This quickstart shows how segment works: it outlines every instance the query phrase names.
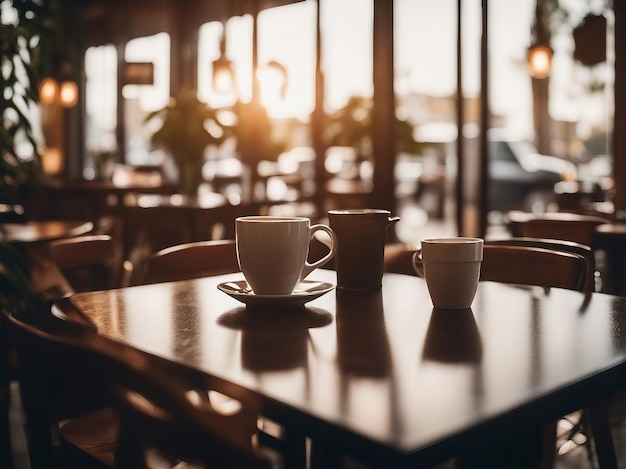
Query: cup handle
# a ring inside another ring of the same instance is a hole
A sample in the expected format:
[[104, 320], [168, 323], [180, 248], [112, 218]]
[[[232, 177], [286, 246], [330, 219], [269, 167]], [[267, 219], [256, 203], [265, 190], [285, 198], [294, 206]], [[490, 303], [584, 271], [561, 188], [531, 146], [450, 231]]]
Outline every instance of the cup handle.
[[423, 262], [421, 257], [422, 251], [421, 249], [417, 249], [419, 250], [415, 251], [412, 257], [412, 264], [414, 269], [418, 276], [422, 277], [423, 278], [424, 277]]
[[325, 232], [329, 235], [331, 239], [331, 243], [329, 247], [330, 251], [327, 255], [316, 261], [312, 263], [306, 261], [301, 275], [300, 280], [302, 280], [309, 275], [312, 271], [328, 262], [334, 255], [336, 251], [336, 246], [337, 244], [335, 235], [331, 228], [325, 225], [319, 224], [310, 226], [310, 239], [312, 239], [315, 232], [320, 230]]

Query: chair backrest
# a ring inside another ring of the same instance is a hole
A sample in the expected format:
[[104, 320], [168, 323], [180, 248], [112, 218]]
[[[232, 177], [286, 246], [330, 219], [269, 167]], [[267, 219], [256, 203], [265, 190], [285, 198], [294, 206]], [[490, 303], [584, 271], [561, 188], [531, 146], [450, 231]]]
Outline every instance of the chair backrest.
[[481, 280], [485, 280], [524, 285], [534, 285], [547, 288], [554, 287], [585, 292], [585, 284], [588, 266], [585, 258], [580, 255], [562, 251], [525, 246], [486, 245], [483, 251], [483, 261], [481, 267]]
[[207, 276], [239, 272], [239, 268], [236, 250], [236, 244], [234, 240], [213, 240], [181, 244], [160, 250], [149, 257], [142, 266], [136, 266], [129, 283], [133, 285], [182, 280]]
[[516, 246], [541, 248], [571, 253], [579, 255], [585, 258], [587, 266], [583, 291], [589, 293], [595, 291], [595, 279], [596, 263], [593, 249], [587, 245], [565, 240], [542, 238], [520, 237], [513, 237], [513, 238], [484, 241], [486, 245]]
[[[587, 261], [582, 255], [562, 250], [548, 249], [540, 247], [515, 245], [506, 245], [506, 240], [495, 244], [485, 243], [483, 259], [481, 267], [481, 280], [485, 280], [524, 285], [534, 285], [547, 288], [552, 287], [562, 288], [585, 292], [588, 267]], [[388, 272], [418, 275], [413, 267], [412, 258], [417, 248], [401, 244], [387, 246], [385, 251], [384, 270]]]
[[120, 286], [121, 273], [116, 262], [117, 256], [116, 245], [111, 235], [88, 235], [53, 241], [50, 246], [52, 259], [67, 279], [75, 292], [81, 292], [113, 288]]
[[589, 246], [593, 246], [593, 237], [595, 228], [599, 225], [603, 224], [610, 223], [610, 220], [597, 216], [563, 212], [551, 212], [539, 215], [534, 215], [521, 222], [521, 235], [527, 237], [557, 239], [572, 241]]
[[383, 267], [384, 272], [405, 274], [412, 275], [417, 275], [417, 274], [413, 266], [413, 256], [418, 247], [401, 243], [385, 244], [384, 252]]
[[246, 391], [211, 378], [205, 374], [120, 344], [103, 339], [94, 342], [102, 355], [110, 382], [116, 410], [120, 420], [120, 432], [116, 455], [116, 463], [119, 467], [148, 468], [146, 457], [165, 457], [167, 461], [173, 459], [204, 465], [201, 467], [268, 469], [272, 464], [256, 449], [257, 420], [260, 414], [260, 404]]

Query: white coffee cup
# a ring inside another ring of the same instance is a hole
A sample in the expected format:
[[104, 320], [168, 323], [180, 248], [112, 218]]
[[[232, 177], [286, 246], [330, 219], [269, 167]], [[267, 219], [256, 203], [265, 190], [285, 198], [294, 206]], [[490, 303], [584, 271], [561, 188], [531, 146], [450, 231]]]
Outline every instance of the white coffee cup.
[[424, 239], [421, 243], [421, 249], [416, 252], [413, 257], [413, 265], [417, 273], [425, 278], [434, 308], [442, 309], [463, 309], [470, 308], [477, 288], [480, 275], [480, 268], [483, 256], [483, 239], [468, 237], [447, 237], [443, 238]]
[[[311, 225], [309, 219], [304, 217], [248, 216], [235, 218], [237, 254], [240, 268], [246, 280], [256, 295], [290, 295], [297, 285], [315, 269], [329, 261], [335, 253], [336, 247], [335, 235], [329, 226], [319, 224]], [[316, 231], [325, 231], [331, 238], [330, 253], [318, 260], [310, 264], [307, 259], [311, 238]]]

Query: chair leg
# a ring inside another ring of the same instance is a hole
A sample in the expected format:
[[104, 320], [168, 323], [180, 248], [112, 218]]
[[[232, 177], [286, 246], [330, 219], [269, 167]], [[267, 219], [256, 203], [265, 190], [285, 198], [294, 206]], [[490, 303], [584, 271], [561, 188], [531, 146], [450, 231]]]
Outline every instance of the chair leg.
[[13, 467], [12, 447], [11, 445], [9, 415], [10, 403], [10, 385], [11, 379], [9, 375], [10, 363], [10, 349], [9, 342], [4, 315], [0, 314], [0, 417], [1, 421], [0, 440], [0, 467], [10, 469]]
[[611, 431], [610, 420], [610, 403], [609, 399], [603, 399], [588, 407], [589, 413], [589, 417], [594, 444], [600, 469], [618, 469], [617, 460]]
[[337, 450], [320, 443], [313, 440], [311, 443], [310, 468], [313, 469], [341, 469], [341, 453]]
[[557, 425], [558, 421], [554, 420], [546, 424], [543, 429], [543, 456], [541, 465], [541, 469], [549, 469], [553, 468], [556, 456]]
[[306, 439], [305, 435], [290, 429], [287, 429], [284, 434], [285, 454], [284, 453], [285, 461], [285, 467], [305, 469], [306, 467]]
[[0, 431], [0, 467], [10, 469], [13, 467], [12, 448], [10, 434], [9, 410], [10, 404], [10, 385], [9, 381], [5, 379], [6, 375], [2, 375], [0, 386], [0, 416], [2, 429]]
[[283, 460], [283, 467], [297, 469], [306, 469], [307, 465], [306, 444], [306, 436], [302, 433], [296, 430], [284, 427], [264, 417], [261, 425], [259, 429], [258, 437], [259, 445], [267, 447], [279, 453]]

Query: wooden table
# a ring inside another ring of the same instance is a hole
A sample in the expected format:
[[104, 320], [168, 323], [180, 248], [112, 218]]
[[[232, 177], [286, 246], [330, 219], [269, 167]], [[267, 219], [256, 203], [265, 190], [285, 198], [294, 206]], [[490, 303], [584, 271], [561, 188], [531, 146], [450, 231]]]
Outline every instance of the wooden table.
[[31, 219], [82, 219], [95, 221], [104, 216], [114, 213], [121, 205], [123, 197], [127, 194], [142, 193], [150, 193], [171, 194], [175, 192], [176, 188], [170, 185], [165, 185], [160, 180], [153, 180], [147, 179], [139, 181], [89, 180], [75, 180], [63, 178], [45, 178], [40, 185], [33, 187], [31, 196], [27, 203], [27, 211]]
[[122, 220], [125, 258], [135, 260], [142, 257], [142, 253], [151, 254], [166, 247], [184, 243], [214, 239], [234, 239], [235, 235], [234, 219], [239, 216], [264, 214], [271, 206], [285, 204], [283, 200], [245, 202], [237, 204], [230, 203], [227, 197], [222, 194], [209, 192], [196, 196], [152, 194], [127, 194], [118, 212]]
[[200, 197], [195, 197], [178, 194], [165, 195], [164, 194], [128, 194], [124, 197], [118, 213], [122, 221], [124, 244], [124, 258], [136, 260], [137, 256], [134, 251], [145, 251], [150, 254], [166, 247], [187, 242], [211, 239], [211, 227], [212, 215], [217, 209], [229, 206], [228, 201], [225, 196], [215, 193], [210, 193]]
[[[246, 310], [242, 304], [216, 289], [219, 282], [242, 279], [241, 273], [216, 277], [79, 294], [56, 304], [53, 311], [80, 312], [106, 337], [193, 367], [247, 388], [262, 399], [265, 415], [308, 436], [325, 447], [348, 453], [374, 467], [427, 467], [481, 445], [495, 446], [515, 430], [552, 420], [615, 393], [626, 385], [626, 299], [599, 293], [587, 296], [577, 292], [520, 287], [482, 281], [471, 311], [433, 311], [424, 280], [411, 276], [385, 273], [382, 291], [366, 295], [333, 291], [307, 304], [305, 309], [280, 312]], [[309, 278], [334, 283], [337, 275], [332, 271], [316, 270]]]

